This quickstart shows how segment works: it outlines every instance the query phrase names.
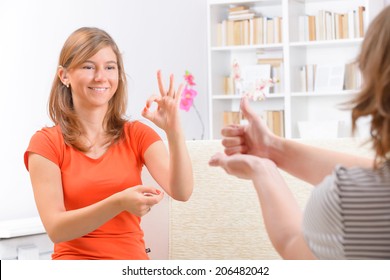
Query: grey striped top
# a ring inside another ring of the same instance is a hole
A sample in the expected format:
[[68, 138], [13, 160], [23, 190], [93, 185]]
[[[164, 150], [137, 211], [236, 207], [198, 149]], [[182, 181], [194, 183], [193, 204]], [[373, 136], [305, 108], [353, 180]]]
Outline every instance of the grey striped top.
[[310, 248], [317, 258], [322, 259], [390, 259], [390, 162], [388, 161], [383, 167], [375, 171], [361, 168], [346, 168], [338, 166], [331, 175], [327, 176], [313, 191], [306, 207], [303, 220], [303, 230], [305, 238]]

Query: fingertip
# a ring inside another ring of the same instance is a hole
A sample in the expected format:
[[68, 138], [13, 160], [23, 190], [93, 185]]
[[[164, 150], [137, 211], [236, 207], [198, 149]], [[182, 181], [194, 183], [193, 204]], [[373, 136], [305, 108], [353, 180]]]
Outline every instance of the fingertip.
[[243, 113], [244, 117], [249, 121], [254, 118], [254, 113], [251, 109], [249, 105], [249, 102], [247, 97], [245, 96], [243, 97], [242, 98], [240, 104], [240, 108]]
[[147, 110], [143, 109], [145, 110], [142, 110], [141, 115], [145, 118], [149, 120], [150, 120], [150, 114], [149, 110], [145, 109]]
[[209, 161], [209, 165], [212, 166], [219, 166], [219, 165], [222, 155], [221, 153], [217, 153], [211, 157]]
[[216, 160], [212, 158], [211, 158], [208, 163], [210, 167], [211, 166], [217, 166]]

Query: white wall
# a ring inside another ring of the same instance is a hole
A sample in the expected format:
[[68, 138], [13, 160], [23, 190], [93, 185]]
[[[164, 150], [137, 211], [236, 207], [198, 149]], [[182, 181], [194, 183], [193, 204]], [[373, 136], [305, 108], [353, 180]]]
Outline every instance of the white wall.
[[[94, 26], [105, 29], [112, 35], [123, 52], [126, 71], [130, 78], [129, 108], [128, 113], [132, 118], [139, 118], [146, 98], [153, 93], [157, 93], [156, 70], [161, 68], [167, 79], [171, 71], [181, 82], [185, 69], [190, 70], [194, 74], [199, 94], [195, 101], [203, 116], [203, 120], [207, 125], [207, 108], [206, 83], [207, 73], [206, 26], [206, 0], [151, 0], [145, 1], [123, 0], [70, 0], [66, 1], [54, 0], [1, 0], [0, 5], [0, 32], [1, 36], [0, 53], [1, 66], [0, 71], [0, 105], [1, 150], [0, 155], [0, 220], [29, 217], [37, 215], [28, 174], [23, 163], [23, 154], [33, 133], [44, 126], [52, 124], [47, 115], [47, 101], [51, 85], [55, 72], [60, 49], [70, 33], [81, 26]], [[187, 139], [199, 139], [201, 134], [199, 122], [194, 111], [187, 112], [182, 111], [182, 117]]]

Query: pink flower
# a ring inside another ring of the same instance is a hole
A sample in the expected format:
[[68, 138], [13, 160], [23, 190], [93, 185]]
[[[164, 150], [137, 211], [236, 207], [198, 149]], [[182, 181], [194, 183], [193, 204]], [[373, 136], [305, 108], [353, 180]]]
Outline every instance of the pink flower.
[[194, 81], [194, 78], [192, 74], [188, 71], [186, 71], [184, 77], [185, 80], [189, 86], [193, 86], [196, 85]]
[[180, 109], [182, 109], [188, 112], [193, 104], [193, 100], [196, 95], [197, 95], [197, 91], [193, 90], [195, 89], [190, 88], [186, 85], [182, 93], [182, 95], [180, 103]]
[[181, 95], [180, 105], [180, 109], [184, 110], [187, 112], [193, 107], [200, 121], [202, 127], [202, 131], [201, 138], [202, 140], [204, 137], [204, 131], [205, 129], [203, 121], [201, 116], [198, 110], [195, 105], [194, 100], [195, 96], [196, 97], [198, 93], [195, 89], [191, 88], [196, 85], [194, 81], [194, 76], [187, 70], [186, 69], [184, 77], [186, 84]]
[[180, 105], [180, 109], [184, 110], [188, 112], [192, 106], [193, 104], [193, 99], [181, 99]]

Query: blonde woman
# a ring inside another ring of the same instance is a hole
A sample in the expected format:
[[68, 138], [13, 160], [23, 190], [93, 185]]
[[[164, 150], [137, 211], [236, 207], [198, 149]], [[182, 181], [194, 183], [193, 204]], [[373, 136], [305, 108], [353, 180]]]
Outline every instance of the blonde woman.
[[[149, 212], [153, 206], [161, 201], [165, 192], [174, 199], [185, 201], [190, 198], [193, 188], [193, 178], [192, 169], [179, 117], [178, 108], [182, 86], [174, 89], [174, 79], [171, 74], [168, 90], [164, 85], [160, 71], [157, 74], [160, 96], [153, 96], [148, 99], [142, 115], [166, 132], [169, 149], [169, 153], [156, 132], [146, 125], [136, 121], [128, 121], [125, 117], [127, 98], [126, 78], [122, 58], [118, 48], [111, 36], [101, 29], [84, 27], [73, 32], [66, 41], [62, 49], [49, 100], [49, 110], [54, 126], [44, 128], [33, 135], [24, 157], [26, 166], [29, 171], [37, 207], [44, 226], [51, 240], [55, 243], [52, 259], [148, 259], [143, 238], [143, 232], [140, 226], [140, 218]], [[142, 185], [141, 170], [144, 165], [162, 188], [164, 193], [154, 187]], [[150, 107], [153, 102], [157, 103], [158, 109], [151, 112]]]

